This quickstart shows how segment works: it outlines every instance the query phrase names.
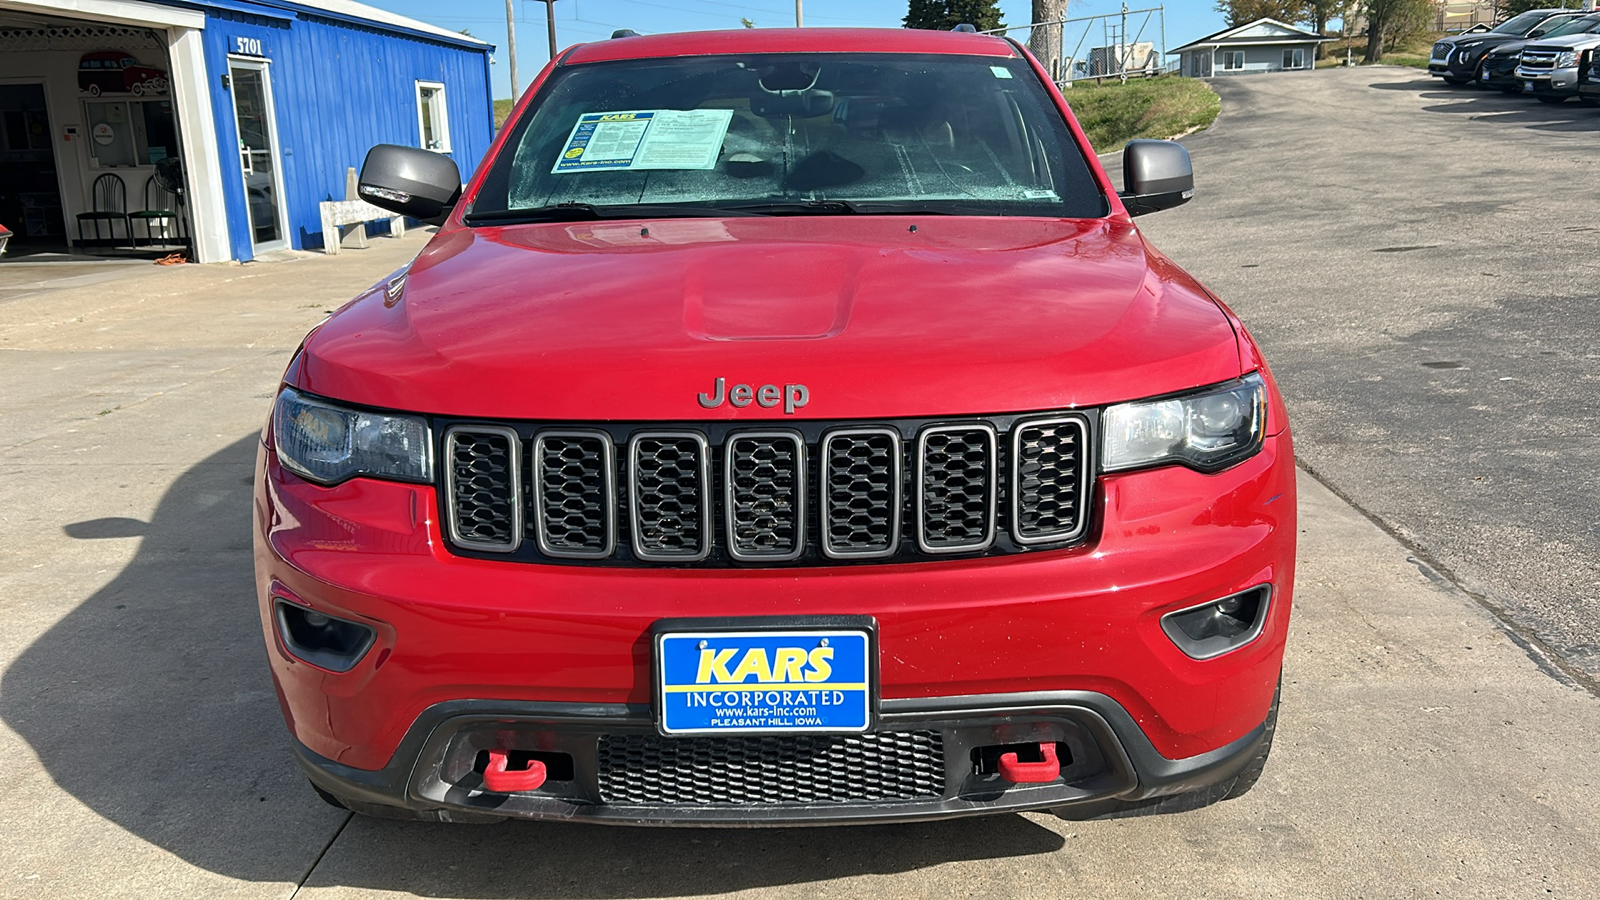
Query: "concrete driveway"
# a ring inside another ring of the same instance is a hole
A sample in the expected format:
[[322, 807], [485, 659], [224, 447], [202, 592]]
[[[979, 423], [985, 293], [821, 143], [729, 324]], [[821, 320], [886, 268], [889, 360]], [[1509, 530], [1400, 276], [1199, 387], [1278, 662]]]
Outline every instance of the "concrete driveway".
[[[1302, 553], [1277, 746], [1263, 779], [1247, 797], [1181, 816], [1080, 824], [1027, 814], [921, 825], [766, 831], [656, 831], [523, 823], [484, 827], [406, 824], [355, 818], [321, 804], [292, 765], [264, 659], [251, 584], [247, 509], [255, 440], [281, 369], [303, 332], [336, 304], [405, 261], [425, 236], [420, 233], [361, 252], [261, 266], [147, 268], [109, 282], [59, 289], [0, 304], [0, 749], [9, 769], [0, 807], [0, 897], [835, 897], [1449, 897], [1600, 896], [1600, 843], [1592, 822], [1600, 803], [1600, 701], [1405, 545], [1311, 478], [1302, 478]], [[1329, 280], [1304, 277], [1368, 230], [1338, 224], [1333, 246], [1258, 226], [1220, 179], [1247, 184], [1263, 215], [1287, 197], [1340, 224], [1357, 196], [1329, 178], [1288, 177], [1281, 161], [1231, 153], [1229, 140], [1276, 142], [1297, 92], [1352, 118], [1371, 106], [1399, 124], [1426, 119], [1427, 91], [1371, 88], [1413, 76], [1387, 69], [1230, 83], [1217, 133], [1195, 144], [1205, 194], [1188, 208], [1145, 220], [1170, 254], [1210, 279], [1252, 322], [1296, 394], [1302, 453], [1316, 465], [1331, 455], [1313, 378], [1322, 341], [1364, 326], [1372, 310], [1342, 318], [1326, 308]], [[1258, 240], [1261, 281], [1214, 257], [1247, 240]], [[1289, 284], [1307, 311], [1303, 331], [1276, 318]], [[1408, 293], [1382, 314], [1399, 328], [1417, 312]]]

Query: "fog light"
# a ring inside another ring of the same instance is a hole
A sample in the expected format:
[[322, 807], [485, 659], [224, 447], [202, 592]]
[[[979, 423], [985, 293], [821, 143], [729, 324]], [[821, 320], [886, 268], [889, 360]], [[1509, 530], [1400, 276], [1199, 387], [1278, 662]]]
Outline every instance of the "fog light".
[[1264, 626], [1271, 592], [1271, 585], [1262, 585], [1226, 597], [1165, 615], [1161, 620], [1163, 630], [1179, 649], [1194, 659], [1210, 659], [1248, 644], [1258, 636]]
[[280, 637], [290, 654], [312, 665], [335, 672], [346, 672], [355, 666], [370, 648], [375, 638], [375, 631], [368, 626], [323, 614], [279, 598], [275, 603], [276, 618]]

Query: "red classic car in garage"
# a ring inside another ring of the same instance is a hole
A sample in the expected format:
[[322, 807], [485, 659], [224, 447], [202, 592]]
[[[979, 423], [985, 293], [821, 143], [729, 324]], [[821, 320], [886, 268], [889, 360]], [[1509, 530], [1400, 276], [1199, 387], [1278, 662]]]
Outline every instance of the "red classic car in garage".
[[141, 64], [138, 60], [126, 52], [113, 50], [87, 53], [81, 56], [78, 77], [80, 89], [95, 97], [105, 93], [132, 93], [136, 95], [166, 93], [168, 81], [166, 71]]

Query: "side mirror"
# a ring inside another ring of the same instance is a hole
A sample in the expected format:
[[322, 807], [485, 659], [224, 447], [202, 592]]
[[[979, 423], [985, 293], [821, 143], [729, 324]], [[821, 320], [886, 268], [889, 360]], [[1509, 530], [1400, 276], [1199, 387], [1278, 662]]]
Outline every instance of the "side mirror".
[[1127, 144], [1123, 155], [1124, 191], [1118, 195], [1131, 216], [1137, 216], [1178, 206], [1189, 201], [1193, 195], [1193, 169], [1187, 149], [1177, 142], [1156, 140], [1134, 140]]
[[430, 224], [442, 224], [459, 198], [461, 191], [460, 171], [449, 157], [427, 150], [381, 143], [370, 150], [363, 164], [358, 183], [358, 193], [362, 199], [385, 210], [417, 219]]

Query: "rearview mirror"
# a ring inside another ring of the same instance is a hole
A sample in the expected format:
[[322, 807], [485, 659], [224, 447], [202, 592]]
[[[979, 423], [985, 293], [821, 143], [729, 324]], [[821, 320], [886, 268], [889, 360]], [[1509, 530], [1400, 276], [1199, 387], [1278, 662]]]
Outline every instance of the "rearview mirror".
[[1149, 140], [1134, 140], [1127, 144], [1123, 155], [1124, 189], [1119, 196], [1130, 215], [1137, 216], [1178, 206], [1189, 201], [1193, 195], [1193, 170], [1187, 148], [1173, 141]]
[[390, 144], [379, 144], [370, 150], [363, 164], [358, 183], [358, 193], [362, 199], [385, 210], [418, 219], [428, 224], [441, 225], [462, 193], [459, 169], [449, 157], [430, 151]]

